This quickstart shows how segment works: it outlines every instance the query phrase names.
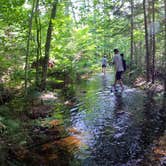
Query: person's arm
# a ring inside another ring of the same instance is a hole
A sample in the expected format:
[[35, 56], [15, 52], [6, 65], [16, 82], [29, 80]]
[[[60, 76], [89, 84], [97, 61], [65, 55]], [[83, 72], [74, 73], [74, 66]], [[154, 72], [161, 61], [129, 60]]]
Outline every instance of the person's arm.
[[112, 65], [114, 65], [114, 59], [113, 57], [112, 61], [109, 62], [110, 67]]

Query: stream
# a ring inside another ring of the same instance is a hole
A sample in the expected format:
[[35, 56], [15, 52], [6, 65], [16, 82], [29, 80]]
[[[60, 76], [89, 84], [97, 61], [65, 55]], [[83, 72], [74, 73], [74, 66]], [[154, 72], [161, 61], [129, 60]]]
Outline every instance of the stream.
[[75, 154], [75, 161], [79, 160], [81, 166], [133, 166], [138, 164], [143, 159], [148, 147], [153, 141], [156, 138], [164, 132], [165, 128], [164, 112], [160, 110], [152, 95], [152, 94], [144, 92], [138, 89], [132, 88], [125, 86], [124, 90], [116, 92], [112, 89], [111, 85], [113, 82], [113, 74], [107, 73], [106, 75], [98, 74], [91, 78], [82, 85], [78, 85], [76, 93], [77, 104], [72, 107], [64, 119], [66, 118], [65, 125], [74, 128], [78, 132], [73, 134], [81, 141], [83, 145]]
[[[163, 106], [162, 97], [158, 97], [151, 92], [146, 92], [139, 89], [133, 88], [126, 86], [122, 92], [119, 86], [116, 92], [112, 87], [114, 78], [113, 73], [107, 72], [105, 76], [103, 73], [98, 73], [87, 79], [79, 82], [79, 83], [61, 91], [59, 95], [60, 99], [55, 106], [55, 110], [51, 116], [44, 119], [34, 120], [34, 123], [28, 120], [30, 127], [25, 123], [24, 132], [28, 133], [28, 136], [24, 136], [24, 133], [15, 134], [18, 137], [23, 137], [27, 143], [22, 142], [22, 145], [16, 145], [8, 150], [2, 151], [9, 154], [6, 160], [2, 161], [2, 166], [24, 166], [76, 166], [164, 166], [166, 163], [166, 156], [164, 156], [162, 163], [155, 164], [150, 160], [146, 160], [147, 156], [149, 156], [153, 143], [164, 134], [166, 127], [166, 112]], [[6, 153], [2, 154], [2, 160], [7, 155]]]

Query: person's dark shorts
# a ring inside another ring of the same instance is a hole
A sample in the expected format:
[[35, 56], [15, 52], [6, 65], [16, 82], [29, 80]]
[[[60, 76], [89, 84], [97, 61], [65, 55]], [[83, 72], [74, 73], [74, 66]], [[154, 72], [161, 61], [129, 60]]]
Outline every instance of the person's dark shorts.
[[117, 71], [116, 74], [116, 80], [120, 80], [122, 75], [123, 71]]
[[102, 68], [106, 68], [106, 65], [104, 64], [102, 64]]

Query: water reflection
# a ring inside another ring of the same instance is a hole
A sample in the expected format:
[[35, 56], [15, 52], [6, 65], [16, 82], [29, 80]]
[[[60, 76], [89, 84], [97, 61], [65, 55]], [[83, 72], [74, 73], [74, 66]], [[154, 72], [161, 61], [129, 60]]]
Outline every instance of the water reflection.
[[158, 105], [154, 99], [154, 94], [151, 92], [147, 92], [147, 94], [145, 98], [144, 99], [144, 111], [143, 109], [144, 120], [142, 124], [142, 133], [141, 138], [143, 142], [142, 143], [145, 147], [149, 145], [155, 138], [161, 135], [161, 133], [163, 133], [166, 127], [166, 123], [165, 119], [162, 118], [165, 117], [165, 109], [164, 104], [161, 106]]
[[102, 85], [104, 91], [107, 87], [107, 79], [106, 75], [102, 75]]
[[[157, 122], [160, 121], [162, 116], [157, 116], [158, 108], [152, 96], [151, 97], [135, 89], [131, 89], [127, 88], [122, 92], [111, 92], [110, 80], [109, 76], [105, 75], [97, 79], [94, 79], [89, 82], [87, 92], [84, 96], [77, 96], [80, 102], [84, 103], [84, 107], [80, 107], [78, 113], [72, 114], [71, 121], [72, 126], [82, 133], [78, 136], [80, 140], [86, 144], [86, 148], [80, 148], [80, 152], [78, 152], [76, 160], [79, 160], [83, 166], [91, 165], [92, 166], [102, 166], [100, 165], [109, 166], [118, 166], [127, 165], [129, 166], [136, 165], [137, 159], [139, 159], [144, 152], [148, 145], [154, 140], [153, 133], [155, 131], [159, 133], [163, 132], [163, 130], [158, 130], [163, 123]], [[87, 100], [88, 96], [91, 96], [91, 100]], [[96, 85], [94, 88], [90, 84]], [[95, 97], [95, 103], [93, 103], [93, 99]], [[102, 85], [98, 86], [100, 82]]]
[[117, 93], [115, 91], [115, 111], [117, 114], [120, 110], [121, 112], [123, 107], [123, 102], [122, 91]]

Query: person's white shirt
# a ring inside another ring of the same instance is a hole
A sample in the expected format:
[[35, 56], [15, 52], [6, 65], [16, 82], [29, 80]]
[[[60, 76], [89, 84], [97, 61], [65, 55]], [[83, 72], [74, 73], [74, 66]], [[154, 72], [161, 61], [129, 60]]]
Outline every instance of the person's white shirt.
[[107, 59], [108, 58], [104, 57], [102, 59], [102, 65], [107, 65]]
[[115, 54], [113, 58], [113, 62], [115, 65], [116, 72], [117, 71], [124, 71], [122, 60], [121, 56], [119, 55], [121, 54]]

